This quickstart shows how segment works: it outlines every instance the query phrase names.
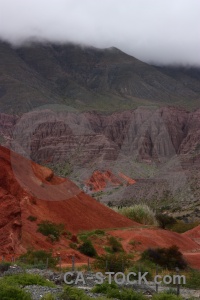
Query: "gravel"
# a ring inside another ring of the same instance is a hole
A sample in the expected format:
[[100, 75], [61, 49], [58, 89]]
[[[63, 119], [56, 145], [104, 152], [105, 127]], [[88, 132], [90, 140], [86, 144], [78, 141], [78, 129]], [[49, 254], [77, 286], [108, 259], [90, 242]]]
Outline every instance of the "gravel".
[[[49, 293], [55, 296], [55, 300], [59, 300], [58, 295], [63, 291], [63, 287], [61, 286], [64, 282], [64, 273], [51, 271], [46, 269], [45, 270], [37, 269], [29, 269], [25, 270], [20, 267], [16, 265], [9, 267], [8, 271], [6, 271], [0, 276], [9, 275], [19, 274], [25, 272], [29, 274], [35, 274], [39, 275], [56, 284], [56, 287], [53, 288], [44, 286], [34, 285], [30, 285], [23, 288], [31, 294], [32, 300], [40, 300], [44, 295]], [[79, 281], [77, 285], [74, 284], [74, 287], [81, 289], [89, 296], [94, 299], [101, 295], [90, 292], [93, 286], [94, 287], [96, 283], [95, 282], [96, 278], [94, 273], [90, 272], [83, 273], [85, 283]], [[137, 284], [131, 285], [125, 283], [124, 286], [128, 288], [131, 288], [136, 291], [141, 292], [147, 296], [151, 297], [152, 294], [155, 293], [155, 284], [150, 281], [148, 286], [143, 284], [141, 285]], [[200, 299], [200, 290], [196, 290], [181, 288], [181, 296], [186, 299], [193, 297], [196, 299]], [[166, 291], [170, 287], [163, 286], [159, 286], [159, 292]], [[73, 279], [74, 282], [79, 272], [73, 272], [73, 276], [69, 278], [69, 280]]]
[[49, 293], [53, 295], [55, 295], [55, 299], [58, 300], [59, 300], [58, 296], [62, 291], [63, 290], [62, 287], [58, 287], [54, 288], [42, 286], [35, 285], [32, 285], [24, 287], [24, 290], [30, 293], [32, 298], [32, 300], [40, 300], [44, 295]]

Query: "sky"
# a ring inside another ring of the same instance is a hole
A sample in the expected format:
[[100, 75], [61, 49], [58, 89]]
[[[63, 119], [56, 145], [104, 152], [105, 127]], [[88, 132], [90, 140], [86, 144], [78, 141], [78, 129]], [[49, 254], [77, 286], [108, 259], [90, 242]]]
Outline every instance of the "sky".
[[0, 39], [16, 45], [32, 40], [34, 41], [64, 43], [70, 42], [102, 48], [115, 47], [141, 60], [149, 63], [164, 64], [175, 64], [200, 66], [200, 0], [0, 0]]

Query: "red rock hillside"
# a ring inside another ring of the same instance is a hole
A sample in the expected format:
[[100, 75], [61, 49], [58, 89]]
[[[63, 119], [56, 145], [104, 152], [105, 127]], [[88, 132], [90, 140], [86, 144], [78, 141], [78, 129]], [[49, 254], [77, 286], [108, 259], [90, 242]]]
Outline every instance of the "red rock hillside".
[[115, 175], [110, 171], [109, 170], [102, 172], [98, 170], [95, 170], [92, 175], [86, 182], [86, 186], [89, 187], [91, 191], [95, 192], [103, 190], [108, 187], [110, 187], [122, 185], [131, 185], [136, 183], [136, 181], [127, 176], [122, 173], [119, 173], [118, 176]]
[[184, 235], [189, 237], [196, 241], [196, 242], [200, 244], [200, 225], [188, 231], [183, 234]]
[[[136, 250], [142, 253], [146, 248], [169, 247], [175, 245], [179, 248], [182, 253], [183, 253], [184, 257], [190, 266], [196, 269], [200, 269], [200, 243], [198, 243], [200, 240], [197, 240], [197, 236], [200, 237], [200, 225], [192, 230], [187, 232], [183, 234], [179, 234], [175, 232], [160, 229], [156, 228], [140, 228], [138, 227], [133, 229], [125, 230], [120, 230], [110, 231], [109, 233], [114, 236], [120, 238], [122, 245], [126, 252], [131, 252], [132, 250]], [[134, 241], [134, 245], [129, 242]]]
[[[63, 223], [66, 229], [74, 233], [83, 230], [90, 230], [100, 228], [109, 228], [135, 226], [136, 223], [114, 212], [114, 211], [99, 203], [81, 190], [73, 183], [67, 179], [56, 177], [51, 170], [32, 162], [5, 148], [0, 146], [0, 254], [4, 255], [9, 254], [19, 254], [24, 252], [29, 247], [48, 249], [54, 247], [44, 236], [37, 232], [37, 224], [44, 220], [49, 220], [58, 223]], [[37, 216], [37, 222], [32, 222], [27, 219], [30, 216]], [[61, 250], [66, 247], [64, 237], [59, 246]]]
[[[188, 237], [190, 238], [199, 245], [200, 245], [200, 225], [196, 227], [184, 233], [183, 232], [184, 237]], [[198, 252], [194, 251], [193, 253], [187, 253], [186, 257], [191, 266], [195, 267], [200, 269], [200, 251]]]

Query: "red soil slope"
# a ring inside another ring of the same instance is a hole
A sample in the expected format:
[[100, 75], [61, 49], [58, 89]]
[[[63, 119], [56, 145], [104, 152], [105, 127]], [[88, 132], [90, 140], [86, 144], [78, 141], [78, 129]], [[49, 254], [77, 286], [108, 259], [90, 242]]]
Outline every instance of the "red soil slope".
[[124, 249], [128, 251], [133, 247], [129, 244], [131, 240], [138, 242], [137, 249], [138, 250], [142, 251], [150, 247], [154, 248], [159, 247], [169, 247], [173, 245], [177, 245], [180, 249], [181, 251], [185, 251], [185, 252], [194, 250], [199, 248], [200, 250], [200, 246], [190, 239], [189, 237], [170, 231], [155, 228], [133, 228], [135, 229], [125, 230], [119, 230], [111, 231], [110, 233], [115, 236], [122, 238]]
[[190, 266], [195, 269], [199, 269], [200, 271], [200, 253], [184, 253], [184, 256]]
[[200, 239], [200, 225], [184, 233], [183, 234], [183, 235], [196, 239]]
[[[0, 253], [5, 254], [14, 253], [18, 254], [24, 252], [27, 247], [32, 247], [48, 249], [58, 246], [48, 242], [44, 236], [37, 232], [37, 224], [44, 220], [49, 220], [58, 223], [63, 223], [68, 230], [75, 233], [81, 230], [90, 230], [98, 228], [109, 228], [134, 226], [136, 223], [116, 213], [112, 210], [99, 203], [79, 189], [76, 185], [67, 179], [56, 177], [49, 168], [42, 167], [26, 159], [15, 153], [11, 152], [7, 148], [0, 147]], [[60, 250], [66, 248], [66, 239], [63, 238], [59, 245]], [[30, 216], [37, 216], [37, 222], [32, 222], [26, 219]]]
[[[200, 269], [200, 253], [194, 251], [193, 253], [186, 253], [185, 256], [190, 265], [194, 268], [196, 268]], [[191, 239], [199, 245], [200, 248], [200, 225], [182, 234], [185, 237], [187, 237]]]
[[[138, 228], [127, 230], [117, 230], [108, 232], [114, 236], [121, 238], [122, 245], [127, 252], [130, 252], [134, 250], [141, 251], [141, 252], [150, 247], [152, 248], [163, 247], [169, 247], [173, 245], [177, 245], [187, 261], [191, 267], [195, 268], [200, 269], [200, 245], [193, 240], [185, 234], [180, 234], [173, 232], [165, 230], [158, 229]], [[131, 241], [135, 243], [130, 244]]]
[[106, 187], [124, 185], [131, 185], [136, 183], [136, 181], [127, 176], [122, 173], [119, 173], [119, 176], [115, 176], [112, 172], [108, 170], [104, 172], [98, 171], [99, 170], [95, 171], [94, 171], [91, 177], [86, 182], [86, 186], [87, 186], [94, 192], [100, 191], [106, 188]]
[[[79, 230], [90, 230], [98, 228], [135, 227], [133, 228], [122, 230], [111, 230], [110, 234], [121, 238], [124, 249], [128, 252], [135, 250], [142, 251], [149, 247], [168, 247], [175, 244], [180, 248], [190, 265], [196, 268], [200, 268], [199, 264], [200, 258], [200, 246], [196, 241], [199, 237], [199, 227], [184, 234], [175, 233], [164, 230], [152, 228], [142, 228], [136, 223], [121, 216], [98, 202], [80, 190], [77, 186], [67, 179], [57, 177], [47, 168], [38, 165], [0, 146], [0, 255], [18, 255], [26, 251], [27, 247], [33, 247], [37, 249], [53, 249], [54, 253], [59, 252], [62, 256], [62, 261], [70, 263], [71, 259], [71, 255], [75, 255], [77, 262], [86, 262], [87, 258], [75, 250], [72, 250], [69, 246], [69, 241], [64, 237], [54, 244], [49, 241], [41, 234], [37, 232], [37, 224], [44, 220], [48, 220], [58, 223], [63, 223], [67, 229], [76, 234]], [[33, 223], [27, 219], [30, 216], [36, 216], [37, 220]], [[95, 247], [99, 250], [100, 244], [94, 242]], [[131, 241], [135, 241], [135, 243], [130, 244]]]
[[200, 225], [182, 234], [185, 236], [189, 237], [198, 244], [200, 245]]

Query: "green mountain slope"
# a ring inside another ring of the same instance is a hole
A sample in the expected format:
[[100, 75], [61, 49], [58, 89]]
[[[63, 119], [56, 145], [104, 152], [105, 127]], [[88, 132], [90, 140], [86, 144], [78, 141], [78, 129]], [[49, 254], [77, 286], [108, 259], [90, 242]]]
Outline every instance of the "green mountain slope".
[[[187, 80], [184, 80], [185, 76], [184, 70], [179, 69], [177, 74], [177, 69], [158, 68], [142, 62], [130, 56], [115, 48], [104, 49], [88, 48], [72, 45], [33, 44], [25, 47], [15, 48], [1, 41], [0, 46], [0, 111], [10, 113], [20, 114], [33, 108], [41, 105], [57, 103], [72, 106], [81, 110], [97, 110], [106, 112], [110, 111], [123, 110], [146, 105], [150, 106], [154, 105], [158, 106], [169, 105], [185, 106], [189, 108], [194, 108], [199, 106], [200, 100], [200, 89], [198, 88], [200, 81], [200, 73], [199, 69], [195, 69], [191, 72], [187, 72]], [[195, 78], [194, 74], [198, 74]]]

